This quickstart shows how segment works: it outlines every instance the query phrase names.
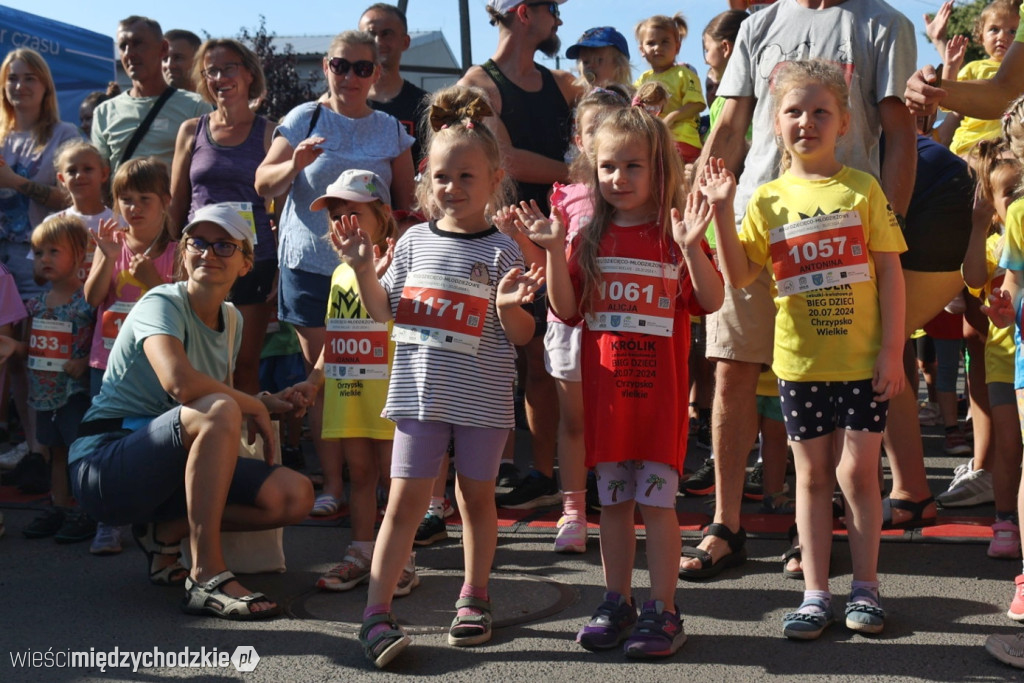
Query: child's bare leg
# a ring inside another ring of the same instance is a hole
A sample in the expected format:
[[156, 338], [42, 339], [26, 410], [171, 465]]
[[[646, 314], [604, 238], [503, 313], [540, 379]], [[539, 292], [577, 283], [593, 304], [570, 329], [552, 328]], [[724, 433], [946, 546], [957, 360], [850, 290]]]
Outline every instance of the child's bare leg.
[[351, 519], [352, 541], [372, 542], [374, 537], [374, 529], [377, 513], [376, 487], [379, 475], [379, 463], [373, 440], [366, 438], [349, 438], [342, 442], [344, 457], [348, 464], [350, 483], [349, 510]]
[[831, 504], [835, 481], [834, 433], [817, 438], [791, 442], [796, 469], [796, 519], [802, 550], [802, 560], [806, 590], [829, 591], [828, 578], [832, 539], [832, 521]]
[[391, 605], [394, 591], [411, 551], [416, 530], [428, 502], [434, 478], [393, 478], [387, 509], [378, 534], [371, 565], [371, 574], [367, 599], [367, 606]]
[[[639, 505], [646, 529], [646, 550], [651, 586], [651, 600], [661, 600], [668, 611], [675, 612], [675, 598], [678, 579], [678, 562], [681, 551], [681, 537], [679, 531], [679, 522], [674, 508], [663, 508], [646, 505]], [[602, 535], [602, 548], [604, 547]]]
[[837, 477], [846, 500], [847, 511], [846, 522], [852, 559], [854, 581], [877, 582], [877, 568], [882, 517], [881, 498], [877, 475], [881, 438], [881, 433], [850, 430], [840, 430], [839, 435], [844, 446], [837, 469]]
[[[635, 561], [636, 543], [636, 532], [634, 527], [635, 505], [633, 500], [611, 505], [603, 505], [600, 518], [600, 543], [606, 590], [620, 594], [629, 602], [632, 594], [632, 574]], [[679, 547], [673, 558], [672, 579], [674, 585], [677, 579], [679, 551]], [[675, 535], [679, 536], [677, 525]]]

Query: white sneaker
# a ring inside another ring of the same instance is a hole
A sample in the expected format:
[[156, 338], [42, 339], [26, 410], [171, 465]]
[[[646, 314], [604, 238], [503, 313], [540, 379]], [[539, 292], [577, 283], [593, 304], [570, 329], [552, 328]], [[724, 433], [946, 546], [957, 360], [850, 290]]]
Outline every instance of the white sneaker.
[[0, 469], [14, 469], [19, 463], [29, 452], [29, 446], [27, 441], [17, 444], [4, 453], [0, 454]]
[[991, 473], [984, 470], [970, 470], [958, 478], [954, 477], [955, 485], [951, 484], [950, 488], [936, 497], [936, 502], [945, 507], [968, 507], [993, 502], [994, 498]]

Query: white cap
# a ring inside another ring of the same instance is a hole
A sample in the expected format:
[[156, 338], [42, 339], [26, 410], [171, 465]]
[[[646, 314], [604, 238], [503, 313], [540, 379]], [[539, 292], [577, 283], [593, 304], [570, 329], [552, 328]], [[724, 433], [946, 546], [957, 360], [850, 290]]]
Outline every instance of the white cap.
[[183, 228], [182, 235], [188, 234], [190, 230], [199, 224], [206, 222], [213, 223], [224, 229], [230, 236], [240, 241], [248, 242], [251, 246], [254, 242], [254, 234], [249, 224], [231, 204], [210, 204], [196, 210], [190, 223]]
[[[488, 0], [488, 5], [500, 13], [504, 14], [510, 11], [517, 6], [531, 0]], [[560, 4], [562, 4], [568, 0], [551, 0]], [[541, 4], [538, 0], [537, 4]]]
[[310, 206], [310, 211], [320, 211], [325, 207], [327, 199], [332, 198], [340, 199], [362, 203], [368, 203], [378, 199], [390, 207], [391, 201], [389, 188], [377, 174], [370, 171], [358, 169], [350, 169], [341, 173], [337, 180], [330, 184], [326, 189], [325, 194], [314, 200]]

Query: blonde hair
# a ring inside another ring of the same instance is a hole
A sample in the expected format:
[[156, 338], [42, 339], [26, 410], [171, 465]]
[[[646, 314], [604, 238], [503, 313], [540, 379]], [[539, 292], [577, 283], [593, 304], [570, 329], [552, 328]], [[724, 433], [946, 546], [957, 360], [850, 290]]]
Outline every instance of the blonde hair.
[[[479, 88], [455, 85], [438, 91], [431, 99], [431, 105], [425, 114], [422, 129], [427, 131], [425, 166], [416, 189], [416, 197], [419, 211], [431, 218], [438, 219], [443, 216], [441, 209], [434, 204], [432, 189], [432, 174], [429, 163], [430, 153], [435, 143], [452, 145], [460, 141], [471, 141], [481, 147], [493, 172], [503, 169], [503, 158], [498, 141], [489, 128], [483, 123], [483, 119], [494, 114], [484, 92]], [[488, 203], [487, 215], [491, 215], [501, 207], [508, 205], [514, 196], [512, 181], [506, 172]]]
[[[822, 85], [833, 95], [842, 114], [849, 115], [849, 89], [843, 73], [834, 63], [821, 59], [812, 59], [786, 62], [774, 72], [770, 90], [772, 101], [772, 120], [776, 121], [780, 112], [782, 100], [792, 89], [814, 84]], [[777, 140], [781, 152], [780, 169], [786, 171], [792, 163], [792, 156], [782, 143], [781, 139]]]
[[[22, 60], [40, 81], [44, 88], [44, 92], [40, 107], [39, 117], [33, 127], [32, 132], [35, 143], [35, 149], [42, 149], [51, 139], [55, 127], [60, 120], [55, 84], [50, 70], [44, 58], [36, 51], [26, 48], [21, 48], [10, 51], [0, 65], [0, 83], [6, 84], [14, 61]], [[0, 143], [13, 131], [16, 122], [15, 110], [4, 88], [0, 97]]]
[[359, 203], [368, 207], [381, 227], [380, 238], [374, 242], [374, 246], [379, 246], [383, 251], [386, 247], [386, 240], [398, 238], [398, 223], [391, 208], [379, 199], [374, 199], [368, 202], [359, 202], [338, 197], [329, 197], [325, 206], [329, 228], [324, 237], [333, 249], [337, 250], [330, 236], [330, 209], [333, 204], [348, 204]]
[[1002, 119], [1002, 133], [1011, 153], [1024, 164], [1024, 94], [1014, 100], [1007, 108]]
[[[154, 157], [137, 157], [129, 160], [118, 167], [112, 183], [113, 207], [114, 213], [122, 218], [117, 198], [127, 192], [152, 193], [164, 198], [170, 198], [170, 177], [166, 164]], [[155, 254], [160, 254], [171, 240], [169, 211], [165, 208], [163, 213], [162, 230], [154, 244]]]
[[250, 101], [260, 100], [266, 93], [266, 79], [259, 58], [254, 52], [237, 40], [225, 38], [207, 40], [198, 49], [194, 57], [192, 78], [196, 86], [196, 91], [202, 98], [213, 105], [216, 101], [207, 81], [203, 74], [205, 56], [211, 51], [217, 48], [226, 49], [238, 54], [240, 66], [251, 74], [252, 79], [247, 96]]
[[[581, 98], [576, 107], [574, 125], [578, 135], [585, 114], [592, 110], [598, 110], [598, 126], [607, 114], [617, 109], [629, 106], [632, 95], [630, 85], [611, 84], [608, 88], [594, 88]], [[584, 183], [589, 181], [593, 173], [592, 157], [594, 150], [590, 149], [581, 151], [570, 164], [569, 177], [573, 182]]]
[[[628, 85], [632, 82], [632, 67], [628, 57], [615, 47], [611, 45], [596, 47], [580, 47], [578, 52], [577, 65], [577, 72], [581, 72], [584, 51], [595, 52], [603, 50], [610, 52], [613, 68], [612, 83]], [[580, 88], [585, 90], [596, 86], [586, 77], [585, 73], [581, 73], [573, 82]]]
[[338, 34], [332, 41], [327, 52], [326, 58], [330, 58], [331, 53], [342, 47], [364, 46], [371, 50], [372, 55], [371, 60], [375, 65], [379, 65], [379, 53], [374, 36], [368, 32], [359, 30], [347, 30]]
[[984, 7], [978, 15], [973, 28], [972, 37], [980, 46], [983, 41], [983, 35], [986, 22], [992, 17], [1000, 15], [1014, 19], [1019, 17], [1019, 12], [1018, 7], [1021, 3], [1008, 0], [995, 0]]
[[31, 245], [35, 250], [49, 244], [62, 244], [70, 247], [76, 263], [82, 263], [90, 239], [87, 228], [82, 219], [76, 216], [58, 214], [48, 217], [31, 232]]
[[[657, 221], [663, 242], [673, 243], [671, 209], [685, 210], [687, 189], [683, 164], [668, 129], [660, 119], [651, 115], [641, 107], [631, 106], [610, 113], [603, 120], [595, 135], [595, 148], [599, 148], [602, 140], [609, 136], [613, 139], [648, 145], [651, 193], [656, 193]], [[598, 263], [600, 245], [612, 222], [614, 209], [600, 193], [596, 164], [590, 182], [594, 206], [593, 221], [579, 233], [579, 263], [583, 277], [581, 304], [584, 311], [592, 310], [593, 301], [602, 278]]]
[[70, 158], [81, 152], [91, 153], [98, 159], [101, 167], [109, 170], [109, 161], [96, 147], [86, 140], [82, 139], [72, 139], [62, 144], [58, 149], [53, 160], [54, 168], [57, 173], [62, 173], [65, 166]]
[[688, 35], [688, 25], [686, 19], [680, 12], [671, 17], [664, 15], [655, 15], [639, 22], [635, 28], [635, 34], [636, 40], [641, 44], [643, 40], [643, 32], [648, 29], [660, 29], [670, 33], [674, 32], [677, 37], [677, 47], [679, 47]]

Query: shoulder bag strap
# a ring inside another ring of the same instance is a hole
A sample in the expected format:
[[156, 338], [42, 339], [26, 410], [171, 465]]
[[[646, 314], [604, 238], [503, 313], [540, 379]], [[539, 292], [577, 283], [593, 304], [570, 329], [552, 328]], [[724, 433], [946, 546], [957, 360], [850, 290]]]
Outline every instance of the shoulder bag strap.
[[146, 117], [138, 127], [132, 137], [129, 141], [119, 162], [119, 164], [129, 160], [132, 156], [151, 126], [157, 115], [167, 101], [177, 90], [172, 87], [168, 87], [153, 104]]

